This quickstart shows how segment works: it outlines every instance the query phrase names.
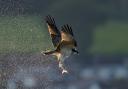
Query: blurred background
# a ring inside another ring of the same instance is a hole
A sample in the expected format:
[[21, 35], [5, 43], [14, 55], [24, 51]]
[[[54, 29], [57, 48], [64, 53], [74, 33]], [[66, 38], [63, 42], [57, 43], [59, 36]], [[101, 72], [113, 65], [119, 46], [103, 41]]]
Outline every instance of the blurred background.
[[[128, 89], [128, 38], [128, 29], [128, 0], [0, 0], [0, 89]], [[69, 24], [72, 26], [76, 39], [78, 43], [78, 48], [81, 55], [74, 55], [65, 61], [65, 64], [70, 74], [62, 75], [57, 62], [54, 57], [50, 56], [43, 56], [40, 52], [48, 48], [53, 49], [50, 37], [44, 19], [46, 15], [50, 15], [54, 17], [57, 25], [59, 28], [65, 24]]]

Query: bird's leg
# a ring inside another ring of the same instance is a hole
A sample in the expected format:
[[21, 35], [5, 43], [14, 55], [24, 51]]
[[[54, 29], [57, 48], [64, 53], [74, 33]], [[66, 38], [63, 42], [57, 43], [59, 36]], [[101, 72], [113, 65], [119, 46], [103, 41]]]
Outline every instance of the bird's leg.
[[67, 73], [69, 72], [64, 68], [63, 62], [60, 60], [59, 61], [59, 67], [62, 71], [62, 74]]
[[45, 51], [40, 52], [45, 55], [45, 53], [52, 51], [49, 49], [45, 49]]

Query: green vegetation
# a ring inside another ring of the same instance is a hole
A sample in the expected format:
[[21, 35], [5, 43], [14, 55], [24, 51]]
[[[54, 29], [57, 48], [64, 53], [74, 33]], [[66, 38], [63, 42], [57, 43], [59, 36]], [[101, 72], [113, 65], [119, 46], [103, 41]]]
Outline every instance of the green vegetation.
[[108, 22], [105, 24], [101, 26], [99, 26], [95, 29], [93, 37], [93, 44], [91, 48], [91, 53], [96, 54], [127, 54], [128, 52], [128, 23], [126, 22], [108, 21], [110, 22]]
[[47, 39], [50, 39], [49, 34], [48, 36], [47, 28], [43, 22], [43, 21], [42, 17], [38, 16], [19, 16], [15, 17], [0, 17], [0, 53], [18, 52], [40, 52], [40, 51], [45, 49], [46, 48], [52, 47], [52, 46], [49, 40]]

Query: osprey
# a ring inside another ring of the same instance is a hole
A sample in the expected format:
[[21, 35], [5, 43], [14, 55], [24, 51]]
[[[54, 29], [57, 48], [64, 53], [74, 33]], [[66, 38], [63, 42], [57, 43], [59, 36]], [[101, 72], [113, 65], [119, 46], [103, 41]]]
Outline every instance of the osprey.
[[64, 64], [64, 60], [70, 56], [71, 55], [75, 53], [78, 54], [77, 47], [77, 43], [75, 39], [74, 40], [74, 36], [71, 26], [70, 26], [67, 24], [61, 27], [61, 30], [59, 31], [55, 23], [54, 18], [48, 15], [49, 16], [46, 16], [45, 20], [47, 24], [48, 28], [48, 30], [50, 34], [52, 41], [53, 45], [55, 48], [55, 50], [51, 51], [46, 51], [42, 53], [45, 55], [53, 55], [57, 57], [59, 63], [59, 67], [62, 71], [62, 75], [63, 73], [67, 73], [69, 72], [65, 69]]

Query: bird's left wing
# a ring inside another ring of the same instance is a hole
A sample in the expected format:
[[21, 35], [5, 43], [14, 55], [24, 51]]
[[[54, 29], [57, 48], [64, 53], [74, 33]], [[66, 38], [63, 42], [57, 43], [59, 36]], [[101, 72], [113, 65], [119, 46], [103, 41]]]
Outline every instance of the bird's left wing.
[[54, 47], [58, 47], [57, 46], [59, 43], [61, 39], [60, 31], [58, 29], [55, 23], [54, 18], [48, 15], [49, 16], [46, 16], [45, 20], [47, 24], [48, 28], [48, 30], [52, 39], [52, 44], [53, 42]]

